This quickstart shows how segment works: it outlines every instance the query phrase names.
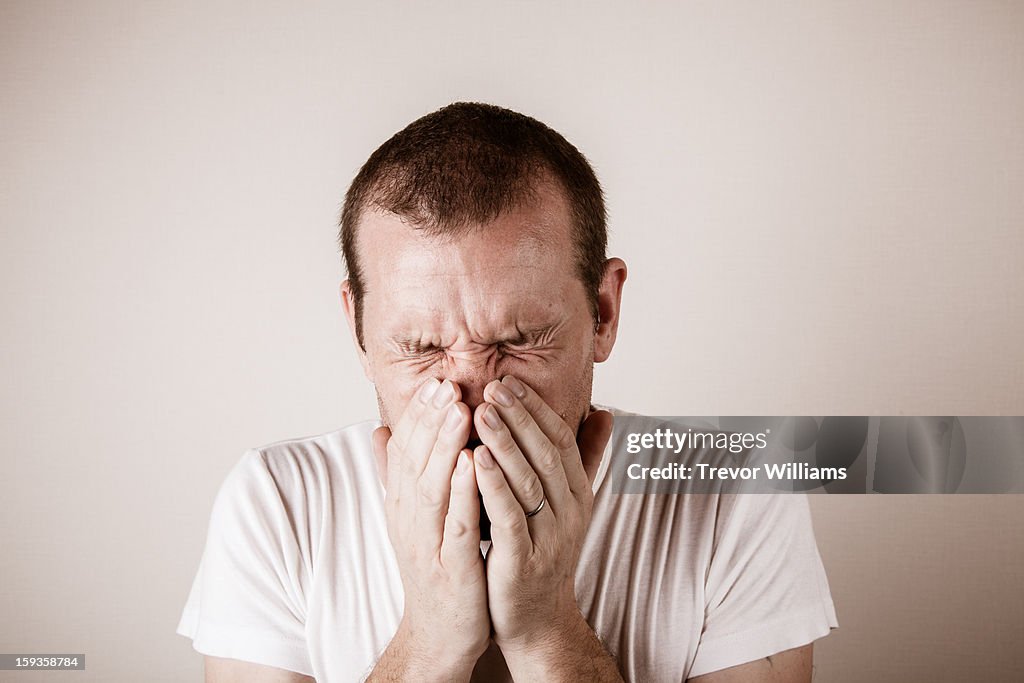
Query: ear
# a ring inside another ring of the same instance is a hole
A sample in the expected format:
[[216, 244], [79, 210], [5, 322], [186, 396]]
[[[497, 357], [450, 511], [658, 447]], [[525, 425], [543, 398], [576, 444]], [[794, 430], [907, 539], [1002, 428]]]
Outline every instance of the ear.
[[610, 355], [616, 339], [619, 320], [622, 288], [627, 276], [626, 264], [620, 258], [610, 258], [605, 263], [604, 272], [598, 295], [598, 308], [599, 318], [595, 333], [594, 354], [594, 362], [602, 362], [607, 360]]
[[366, 353], [359, 341], [357, 333], [355, 300], [351, 289], [349, 280], [347, 279], [341, 283], [339, 291], [343, 309], [351, 336], [354, 345], [365, 375], [370, 382], [374, 383], [372, 370]]

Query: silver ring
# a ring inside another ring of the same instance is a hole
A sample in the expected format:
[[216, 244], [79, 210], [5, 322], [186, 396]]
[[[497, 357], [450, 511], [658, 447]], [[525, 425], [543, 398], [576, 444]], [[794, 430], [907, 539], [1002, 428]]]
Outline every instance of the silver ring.
[[538, 514], [545, 507], [546, 503], [546, 497], [544, 497], [538, 506], [533, 510], [525, 514], [525, 518], [530, 518]]

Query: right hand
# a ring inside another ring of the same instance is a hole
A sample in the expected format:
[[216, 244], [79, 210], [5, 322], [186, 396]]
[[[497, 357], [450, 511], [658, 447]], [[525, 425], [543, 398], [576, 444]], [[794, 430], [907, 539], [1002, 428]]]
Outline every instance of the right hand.
[[476, 662], [489, 645], [490, 626], [484, 565], [480, 550], [479, 497], [471, 451], [465, 448], [471, 428], [471, 413], [456, 384], [429, 379], [418, 389], [392, 431], [383, 426], [373, 433], [373, 446], [378, 460], [386, 458], [386, 513], [389, 536], [396, 554], [405, 594], [404, 614], [392, 645], [400, 646], [406, 655], [440, 678], [468, 679]]

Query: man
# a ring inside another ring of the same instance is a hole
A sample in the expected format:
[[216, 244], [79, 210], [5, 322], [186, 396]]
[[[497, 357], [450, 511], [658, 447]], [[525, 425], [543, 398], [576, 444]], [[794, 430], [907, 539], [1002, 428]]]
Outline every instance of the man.
[[606, 255], [605, 211], [599, 182], [583, 156], [559, 134], [529, 117], [488, 105], [457, 103], [419, 119], [381, 146], [360, 170], [345, 199], [340, 238], [349, 276], [340, 289], [345, 311], [366, 376], [376, 388], [381, 420], [249, 452], [228, 478], [215, 503], [204, 557], [179, 628], [206, 657], [207, 681], [467, 681], [809, 681], [812, 642], [836, 623], [802, 496], [614, 495], [606, 481], [612, 415], [591, 405], [593, 364], [608, 359], [616, 339], [625, 264]]

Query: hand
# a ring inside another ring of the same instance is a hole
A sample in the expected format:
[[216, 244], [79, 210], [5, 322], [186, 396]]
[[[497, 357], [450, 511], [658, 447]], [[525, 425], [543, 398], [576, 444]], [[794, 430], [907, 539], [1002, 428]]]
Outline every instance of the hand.
[[[583, 540], [590, 522], [593, 496], [585, 464], [595, 471], [611, 432], [611, 415], [601, 410], [588, 416], [577, 435], [532, 389], [511, 376], [488, 384], [484, 392], [485, 401], [475, 409], [474, 421], [483, 444], [474, 453], [477, 480], [491, 523], [492, 546], [486, 561], [489, 610], [496, 642], [507, 658], [553, 642], [564, 643], [567, 635], [586, 627], [577, 607], [575, 595], [575, 574]], [[544, 506], [536, 515], [526, 517], [544, 501]]]
[[474, 665], [488, 645], [490, 630], [483, 560], [480, 551], [478, 490], [470, 451], [464, 448], [470, 432], [470, 410], [460, 399], [459, 387], [448, 380], [440, 384], [432, 378], [422, 385], [395, 426], [394, 433], [384, 426], [374, 432], [373, 443], [378, 462], [386, 458], [386, 514], [390, 539], [395, 551], [405, 592], [404, 616], [391, 646], [382, 659], [390, 669], [403, 671], [406, 678], [468, 679]]

